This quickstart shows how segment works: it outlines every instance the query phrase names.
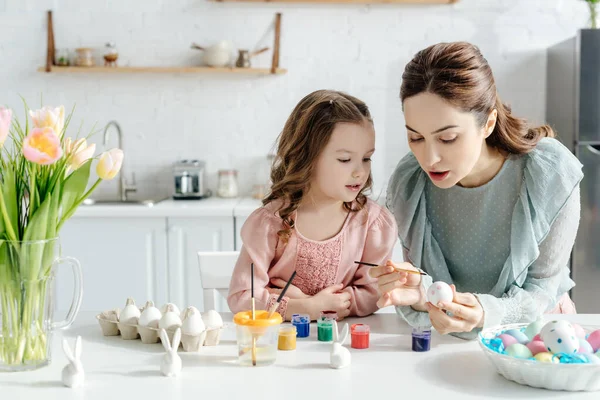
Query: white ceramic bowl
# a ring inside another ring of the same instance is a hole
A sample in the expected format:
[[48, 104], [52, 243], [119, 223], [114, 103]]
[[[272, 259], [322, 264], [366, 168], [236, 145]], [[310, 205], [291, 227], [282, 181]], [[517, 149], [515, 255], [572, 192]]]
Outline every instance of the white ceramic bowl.
[[[523, 385], [553, 390], [574, 391], [595, 391], [600, 390], [600, 364], [557, 364], [540, 362], [527, 359], [521, 359], [498, 353], [490, 349], [483, 343], [481, 339], [491, 339], [497, 336], [500, 332], [510, 329], [521, 329], [529, 324], [510, 324], [484, 330], [479, 334], [478, 341], [483, 351], [499, 373], [507, 379]], [[588, 334], [600, 327], [582, 326]]]

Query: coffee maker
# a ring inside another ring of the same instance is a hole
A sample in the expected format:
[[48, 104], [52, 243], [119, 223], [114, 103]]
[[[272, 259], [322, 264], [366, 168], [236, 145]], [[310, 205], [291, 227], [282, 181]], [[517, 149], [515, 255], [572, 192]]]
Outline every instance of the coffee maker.
[[177, 162], [173, 165], [174, 185], [174, 189], [173, 198], [177, 200], [201, 199], [210, 196], [210, 191], [206, 190], [205, 169], [205, 162], [198, 160], [182, 160]]

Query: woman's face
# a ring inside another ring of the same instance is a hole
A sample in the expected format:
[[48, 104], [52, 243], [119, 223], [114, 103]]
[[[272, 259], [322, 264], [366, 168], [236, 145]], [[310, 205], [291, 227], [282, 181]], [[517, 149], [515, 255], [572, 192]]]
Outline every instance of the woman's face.
[[428, 175], [434, 184], [440, 188], [449, 188], [460, 182], [474, 171], [486, 145], [486, 139], [493, 130], [497, 113], [493, 111], [485, 126], [479, 126], [473, 113], [463, 112], [448, 103], [438, 95], [426, 92], [407, 98], [403, 104], [409, 146], [422, 168]]

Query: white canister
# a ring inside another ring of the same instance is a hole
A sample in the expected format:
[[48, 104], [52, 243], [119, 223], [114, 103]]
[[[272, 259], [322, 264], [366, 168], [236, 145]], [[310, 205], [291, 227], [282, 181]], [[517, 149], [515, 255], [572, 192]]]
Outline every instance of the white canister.
[[232, 198], [237, 197], [239, 192], [237, 176], [237, 170], [219, 170], [218, 174], [219, 176], [219, 180], [217, 194], [219, 197], [228, 198]]

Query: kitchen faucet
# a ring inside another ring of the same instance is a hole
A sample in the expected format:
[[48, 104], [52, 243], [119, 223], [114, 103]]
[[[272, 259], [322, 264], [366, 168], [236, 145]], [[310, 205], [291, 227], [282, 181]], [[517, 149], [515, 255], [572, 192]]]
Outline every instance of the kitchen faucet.
[[[132, 173], [133, 180], [130, 184], [126, 180], [123, 171], [124, 167], [122, 164], [119, 175], [118, 198], [123, 202], [127, 201], [127, 196], [129, 192], [136, 192], [137, 190], [134, 173]], [[122, 136], [122, 132], [119, 124], [115, 121], [111, 121], [107, 123], [104, 129], [103, 138], [103, 145], [105, 149], [108, 142], [109, 136], [109, 130], [110, 126], [114, 126], [116, 130], [118, 138], [118, 148], [123, 150]]]

